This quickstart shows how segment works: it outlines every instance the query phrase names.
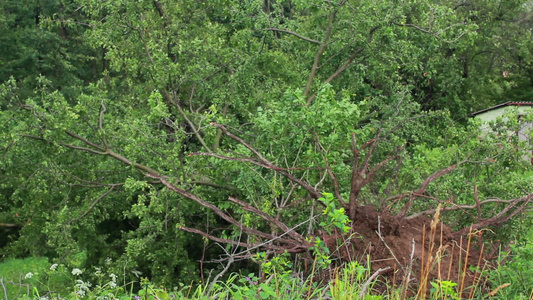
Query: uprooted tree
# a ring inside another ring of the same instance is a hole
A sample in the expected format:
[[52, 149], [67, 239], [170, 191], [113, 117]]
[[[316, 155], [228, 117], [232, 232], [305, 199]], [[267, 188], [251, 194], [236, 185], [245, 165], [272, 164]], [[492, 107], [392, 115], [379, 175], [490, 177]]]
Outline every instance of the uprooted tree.
[[[403, 272], [408, 279], [407, 267], [415, 259], [422, 259], [451, 245], [458, 245], [454, 255], [466, 253], [475, 258], [468, 263], [480, 263], [483, 250], [467, 250], [460, 238], [480, 233], [486, 228], [502, 225], [515, 216], [530, 210], [533, 194], [527, 192], [527, 173], [520, 169], [528, 164], [524, 159], [524, 151], [530, 147], [508, 132], [517, 132], [524, 123], [499, 121], [492, 132], [482, 132], [477, 121], [464, 128], [449, 126], [452, 122], [447, 112], [424, 113], [401, 92], [386, 101], [377, 100], [355, 104], [345, 99], [335, 100], [331, 87], [325, 86], [317, 95], [315, 104], [306, 106], [304, 94], [298, 91], [288, 93], [282, 102], [262, 109], [249, 128], [233, 129], [242, 133], [237, 135], [224, 125], [212, 121], [204, 131], [216, 138], [221, 147], [215, 152], [191, 152], [186, 156], [178, 156], [181, 175], [169, 169], [162, 169], [137, 162], [146, 158], [142, 154], [135, 158], [129, 157], [117, 133], [125, 127], [108, 121], [115, 113], [111, 105], [100, 102], [91, 126], [95, 132], [89, 137], [53, 124], [60, 111], [66, 115], [78, 114], [75, 107], [69, 107], [57, 97], [56, 111], [50, 112], [35, 105], [25, 104], [19, 107], [34, 123], [21, 138], [41, 147], [50, 147], [61, 156], [70, 154], [74, 160], [82, 153], [102, 158], [101, 162], [117, 170], [118, 177], [125, 164], [141, 172], [131, 173], [125, 183], [103, 183], [98, 179], [90, 180], [50, 167], [55, 178], [94, 189], [106, 189], [94, 201], [76, 212], [66, 210], [69, 202], [58, 216], [60, 232], [73, 230], [98, 206], [106, 207], [112, 193], [123, 186], [138, 199], [126, 216], [131, 222], [135, 216], [142, 219], [136, 230], [141, 231], [152, 223], [156, 230], [171, 227], [196, 234], [218, 243], [235, 246], [236, 252], [228, 255], [228, 259], [251, 257], [261, 251], [271, 254], [286, 252], [316, 254], [317, 247], [327, 248], [339, 261], [362, 260], [369, 253], [375, 269], [392, 268]], [[187, 216], [180, 207], [192, 207], [191, 202], [209, 211], [205, 222]], [[435, 213], [444, 215], [434, 221], [449, 220], [453, 228], [439, 224], [440, 238], [427, 242], [424, 238], [437, 228], [430, 224]], [[456, 273], [445, 275], [461, 282], [454, 256], [453, 251], [449, 263]], [[175, 202], [161, 201], [170, 197], [164, 189], [178, 194]], [[164, 213], [162, 203], [166, 206], [163, 220], [155, 224], [153, 215]], [[435, 275], [421, 267], [412, 271], [417, 277], [422, 272]], [[515, 189], [502, 193], [512, 183]], [[470, 276], [466, 283], [473, 284]], [[51, 133], [46, 128], [55, 128]]]
[[[448, 240], [501, 225], [530, 209], [531, 174], [521, 152], [528, 148], [509, 134], [524, 126], [512, 118], [494, 124], [492, 132], [481, 133], [477, 122], [455, 121], [471, 111], [496, 102], [514, 86], [526, 85], [531, 67], [528, 9], [517, 1], [504, 6], [473, 1], [458, 6], [450, 1], [434, 4], [423, 1], [338, 1], [248, 1], [226, 1], [218, 8], [199, 1], [102, 1], [78, 0], [68, 6], [50, 1], [60, 12], [42, 10], [39, 16], [21, 11], [11, 1], [3, 4], [9, 17], [0, 22], [19, 43], [9, 43], [18, 49], [0, 52], [9, 63], [1, 74], [0, 133], [1, 227], [11, 232], [3, 254], [43, 255], [73, 264], [100, 265], [107, 256], [116, 259], [116, 268], [140, 269], [156, 280], [195, 280], [204, 275], [203, 263], [224, 253], [212, 241], [236, 246], [232, 257], [250, 257], [255, 251], [307, 253], [320, 242], [334, 250], [339, 259], [361, 259], [359, 249], [371, 254], [397, 255], [397, 269], [409, 264], [397, 252], [399, 248], [412, 249], [406, 229], [427, 226], [440, 203], [443, 221], [451, 226]], [[24, 36], [32, 31], [46, 32], [47, 41], [29, 39]], [[502, 225], [493, 235], [508, 236], [509, 228]], [[502, 78], [502, 70], [512, 75]]]

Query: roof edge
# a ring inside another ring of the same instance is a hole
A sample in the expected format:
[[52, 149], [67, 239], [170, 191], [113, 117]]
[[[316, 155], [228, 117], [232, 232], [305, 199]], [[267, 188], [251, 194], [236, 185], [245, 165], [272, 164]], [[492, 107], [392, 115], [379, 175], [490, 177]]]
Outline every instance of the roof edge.
[[518, 102], [514, 101], [516, 102], [507, 102], [496, 105], [479, 111], [475, 112], [471, 114], [473, 116], [495, 109], [506, 106], [533, 106], [533, 102]]

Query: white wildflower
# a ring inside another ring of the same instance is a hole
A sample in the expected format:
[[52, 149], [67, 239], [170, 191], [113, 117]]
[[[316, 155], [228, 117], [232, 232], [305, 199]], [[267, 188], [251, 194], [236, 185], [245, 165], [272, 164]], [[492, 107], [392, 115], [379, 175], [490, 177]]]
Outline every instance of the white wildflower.
[[108, 257], [105, 259], [105, 263], [108, 265], [112, 263], [112, 258]]
[[74, 268], [71, 273], [76, 276], [77, 275], [81, 275], [83, 273], [82, 270], [81, 270], [78, 268]]
[[34, 274], [31, 272], [30, 272], [25, 275], [25, 279], [29, 279], [33, 277]]
[[114, 288], [118, 285], [114, 282], [109, 282], [109, 286], [112, 288]]
[[116, 282], [117, 278], [117, 275], [113, 274], [110, 274], [109, 277], [111, 277], [113, 282]]
[[83, 297], [86, 293], [90, 291], [90, 287], [93, 285], [89, 282], [85, 282], [81, 280], [76, 280], [76, 288], [77, 290], [75, 291], [79, 296]]
[[50, 270], [55, 271], [57, 269], [58, 265], [59, 264], [53, 264], [52, 266], [51, 264]]

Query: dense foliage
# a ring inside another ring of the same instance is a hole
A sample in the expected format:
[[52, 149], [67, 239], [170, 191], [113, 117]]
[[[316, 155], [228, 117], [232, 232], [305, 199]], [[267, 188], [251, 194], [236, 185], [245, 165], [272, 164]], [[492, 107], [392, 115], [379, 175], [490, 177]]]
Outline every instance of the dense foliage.
[[[500, 226], [506, 219], [490, 219], [509, 205], [505, 202], [492, 202], [477, 211], [453, 214], [458, 206], [475, 206], [476, 199], [517, 199], [531, 194], [531, 165], [521, 158], [529, 146], [506, 134], [523, 126], [512, 118], [493, 124], [494, 131], [483, 136], [478, 122], [467, 118], [472, 112], [505, 101], [530, 101], [533, 94], [533, 2], [508, 0], [496, 1], [366, 1], [177, 0], [143, 1], [48, 0], [44, 1], [4, 1], [0, 3], [0, 51], [0, 212], [2, 257], [46, 256], [52, 261], [78, 268], [91, 268], [111, 258], [110, 272], [124, 274], [139, 271], [160, 284], [204, 279], [219, 263], [206, 263], [232, 251], [244, 251], [242, 247], [221, 246], [205, 237], [256, 245], [269, 237], [247, 233], [202, 203], [210, 204], [245, 227], [275, 236], [283, 233], [280, 227], [227, 197], [235, 197], [297, 231], [294, 240], [311, 234], [321, 227], [319, 196], [330, 191], [349, 217], [351, 205], [374, 205], [402, 216], [431, 211], [440, 202], [450, 204], [447, 219], [458, 230], [487, 219]], [[495, 231], [493, 238], [526, 239], [510, 229], [527, 227], [531, 219], [523, 218]], [[362, 172], [360, 184], [354, 187], [354, 170]], [[425, 198], [397, 197], [418, 191]], [[342, 217], [331, 215], [329, 221], [345, 222]], [[426, 182], [438, 170], [448, 170]], [[253, 271], [256, 265], [239, 262]], [[192, 201], [185, 192], [205, 202]], [[286, 174], [309, 185], [298, 184]]]

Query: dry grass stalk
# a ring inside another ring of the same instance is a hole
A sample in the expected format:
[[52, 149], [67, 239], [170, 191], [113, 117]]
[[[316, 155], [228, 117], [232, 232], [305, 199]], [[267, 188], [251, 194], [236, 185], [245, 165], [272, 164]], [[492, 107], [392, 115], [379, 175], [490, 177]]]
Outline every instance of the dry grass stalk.
[[434, 262], [434, 258], [433, 253], [434, 253], [435, 241], [437, 229], [437, 224], [439, 224], [440, 220], [441, 205], [439, 204], [436, 210], [434, 217], [431, 222], [430, 227], [430, 233], [429, 247], [426, 256], [425, 251], [426, 231], [424, 226], [423, 233], [422, 258], [421, 276], [420, 285], [417, 294], [416, 299], [420, 298], [420, 299], [424, 300], [427, 294], [429, 277], [432, 266]]
[[492, 297], [496, 296], [498, 292], [502, 289], [507, 287], [511, 285], [510, 283], [506, 283], [497, 287], [487, 295], [491, 297]]

